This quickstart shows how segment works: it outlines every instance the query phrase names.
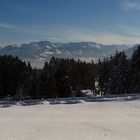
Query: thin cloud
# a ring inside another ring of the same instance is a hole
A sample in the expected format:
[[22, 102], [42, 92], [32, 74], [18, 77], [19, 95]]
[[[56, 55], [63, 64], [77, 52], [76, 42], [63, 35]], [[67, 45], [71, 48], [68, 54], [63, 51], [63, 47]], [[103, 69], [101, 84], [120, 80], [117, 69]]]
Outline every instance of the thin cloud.
[[[100, 43], [105, 44], [128, 44], [139, 43], [140, 41], [140, 37], [137, 32], [137, 34], [132, 33], [134, 34], [127, 35], [127, 34], [125, 35], [112, 32], [106, 32], [106, 33], [95, 31], [96, 30], [91, 31], [91, 30], [89, 31], [88, 29], [84, 29], [84, 30], [79, 28], [73, 27], [68, 27], [70, 26], [66, 27], [65, 25], [65, 29], [63, 28], [59, 29], [61, 30], [62, 33], [63, 31], [63, 36], [59, 37], [59, 36], [60, 35], [56, 36], [58, 40], [59, 38], [61, 42], [62, 41], [64, 40], [68, 42], [69, 41], [91, 41]], [[134, 31], [133, 27], [132, 29], [130, 27], [129, 27], [131, 30], [133, 29], [134, 33], [136, 29]], [[126, 29], [127, 30], [125, 27], [124, 31], [124, 33]], [[55, 30], [60, 33], [57, 29]], [[120, 30], [122, 31], [121, 27]]]
[[73, 37], [72, 40], [77, 41], [77, 40], [80, 41], [92, 41], [104, 44], [128, 44], [139, 43], [140, 41], [140, 37], [129, 36], [125, 36], [113, 33], [108, 33], [104, 34], [102, 33], [98, 33], [97, 35], [95, 34], [91, 35], [84, 33], [76, 33], [72, 35], [74, 36]]
[[40, 28], [40, 26], [28, 26], [16, 25], [4, 23], [0, 22], [0, 28], [7, 29], [10, 31], [13, 31], [19, 33], [25, 34], [40, 35], [44, 33], [45, 35], [46, 29], [45, 28], [41, 29], [43, 28]]
[[132, 1], [129, 0], [126, 0], [124, 1], [123, 1], [121, 5], [122, 5], [123, 10], [127, 12], [135, 10], [140, 10], [140, 3], [139, 3], [135, 1], [130, 0]]
[[[8, 29], [10, 31], [18, 34], [18, 39], [14, 38], [6, 38], [7, 42], [9, 39], [12, 42], [13, 39], [13, 43], [10, 44], [12, 44], [17, 43], [15, 42], [21, 43], [31, 40], [31, 41], [36, 40], [36, 41], [41, 40], [47, 40], [57, 42], [70, 42], [75, 41], [73, 42], [84, 41], [91, 41], [100, 43], [105, 44], [124, 44], [139, 43], [140, 41], [140, 37], [138, 32], [136, 32], [136, 29], [128, 26], [121, 27], [120, 30], [124, 32], [128, 31], [126, 35], [116, 33], [112, 32], [107, 32], [105, 33], [93, 30], [94, 31], [77, 27], [73, 27], [64, 25], [51, 25], [46, 27], [44, 26], [30, 26], [14, 25], [2, 23], [0, 23], [0, 28]], [[133, 34], [129, 34], [133, 32]]]
[[139, 27], [135, 27], [127, 25], [123, 25], [119, 26], [119, 29], [121, 29], [121, 32], [127, 34], [127, 36], [140, 37], [140, 28]]
[[12, 29], [15, 27], [12, 25], [4, 23], [0, 23], [0, 28], [11, 29]]

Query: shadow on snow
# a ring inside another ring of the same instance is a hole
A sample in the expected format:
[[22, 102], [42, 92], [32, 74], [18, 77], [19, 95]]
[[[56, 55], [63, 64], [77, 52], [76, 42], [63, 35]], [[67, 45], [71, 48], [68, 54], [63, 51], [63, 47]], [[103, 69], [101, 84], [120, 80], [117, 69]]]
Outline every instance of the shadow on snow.
[[46, 99], [40, 100], [42, 99], [34, 100], [26, 100], [14, 101], [0, 100], [0, 108], [5, 108], [13, 106], [28, 106], [44, 104], [48, 104], [52, 105], [63, 104], [67, 105], [72, 104], [78, 104], [84, 102], [100, 102], [117, 101], [129, 101], [140, 100], [140, 94], [131, 94], [127, 95], [113, 96], [94, 96], [80, 97], [64, 98], [52, 99], [48, 99], [44, 100]]

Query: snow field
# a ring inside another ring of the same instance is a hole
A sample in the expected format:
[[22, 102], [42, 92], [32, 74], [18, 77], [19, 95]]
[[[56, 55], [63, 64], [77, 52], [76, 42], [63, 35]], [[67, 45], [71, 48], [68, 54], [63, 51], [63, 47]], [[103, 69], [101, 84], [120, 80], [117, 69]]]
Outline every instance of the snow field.
[[133, 140], [140, 140], [140, 100], [136, 100], [134, 101], [123, 101], [101, 102], [85, 102], [77, 104], [61, 104], [57, 105], [43, 104], [31, 106], [15, 106], [4, 108], [0, 108], [0, 139], [3, 140]]

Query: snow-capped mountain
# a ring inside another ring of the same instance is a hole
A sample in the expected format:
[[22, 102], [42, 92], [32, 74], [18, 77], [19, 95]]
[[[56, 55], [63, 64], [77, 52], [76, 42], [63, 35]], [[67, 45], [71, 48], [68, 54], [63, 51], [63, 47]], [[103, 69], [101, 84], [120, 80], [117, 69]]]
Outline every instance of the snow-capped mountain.
[[42, 67], [45, 61], [49, 61], [51, 57], [55, 56], [56, 57], [74, 58], [76, 59], [87, 60], [85, 61], [92, 60], [90, 59], [96, 60], [99, 58], [101, 58], [109, 56], [117, 51], [127, 50], [127, 49], [131, 47], [128, 45], [105, 45], [93, 42], [79, 42], [61, 43], [55, 43], [47, 41], [42, 41], [38, 42], [32, 42], [28, 44], [14, 45], [9, 45], [4, 47], [0, 49], [0, 55], [8, 54], [15, 55], [22, 59], [27, 61], [30, 60], [33, 66]]

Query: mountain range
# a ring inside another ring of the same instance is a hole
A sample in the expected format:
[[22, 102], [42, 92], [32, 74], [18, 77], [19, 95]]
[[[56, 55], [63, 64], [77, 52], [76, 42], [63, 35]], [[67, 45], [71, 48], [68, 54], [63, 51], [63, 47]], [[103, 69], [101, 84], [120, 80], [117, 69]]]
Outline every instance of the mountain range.
[[4, 54], [10, 55], [8, 54], [12, 55], [17, 56], [23, 60], [31, 62], [32, 66], [36, 67], [40, 67], [39, 68], [43, 66], [45, 61], [49, 61], [51, 57], [55, 56], [56, 57], [71, 58], [78, 59], [86, 61], [92, 61], [90, 60], [97, 61], [100, 57], [101, 59], [103, 58], [112, 55], [117, 51], [125, 51], [128, 56], [130, 57], [136, 47], [135, 45], [126, 45], [124, 44], [120, 45], [114, 44], [116, 45], [105, 45], [93, 42], [78, 42], [60, 43], [56, 43], [48, 41], [41, 41], [37, 42], [32, 42], [27, 44], [13, 45], [9, 45], [0, 48], [0, 55], [6, 55]]

